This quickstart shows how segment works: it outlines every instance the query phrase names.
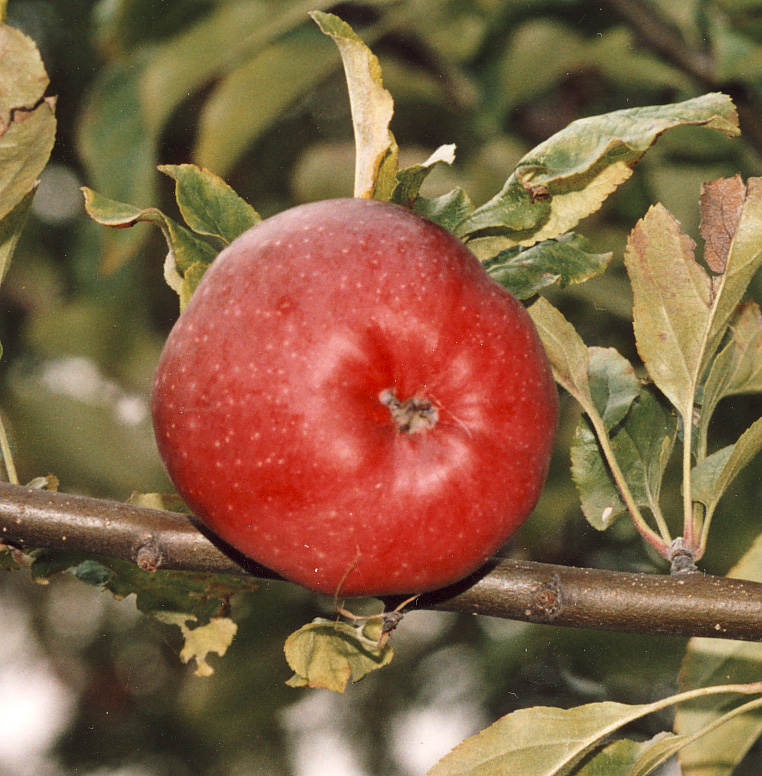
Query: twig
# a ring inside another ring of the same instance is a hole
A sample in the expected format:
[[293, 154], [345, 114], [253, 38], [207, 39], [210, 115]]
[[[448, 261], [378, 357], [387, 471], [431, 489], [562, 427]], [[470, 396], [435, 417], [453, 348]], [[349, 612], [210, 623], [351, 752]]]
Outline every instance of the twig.
[[748, 88], [741, 82], [728, 83], [717, 73], [711, 51], [690, 44], [675, 25], [657, 8], [646, 0], [603, 0], [603, 4], [616, 13], [636, 35], [641, 44], [694, 80], [701, 89], [729, 93], [737, 107], [741, 129], [746, 140], [758, 153], [762, 155], [762, 111]]
[[12, 484], [18, 484], [19, 481], [8, 436], [3, 422], [0, 416], [0, 456], [4, 464], [8, 478]]
[[[704, 636], [762, 642], [762, 584], [695, 573], [652, 575], [567, 567], [524, 561], [498, 560], [488, 563], [478, 574], [450, 588], [420, 596], [414, 607], [471, 613], [562, 626], [682, 636]], [[185, 515], [0, 483], [0, 539], [7, 545], [23, 549], [58, 549], [129, 560], [152, 572], [156, 568], [228, 574], [252, 574], [263, 579], [278, 579], [277, 575], [228, 549], [224, 553], [199, 531]]]
[[679, 29], [652, 4], [644, 0], [604, 0], [604, 4], [617, 13], [637, 35], [642, 43], [665, 60], [699, 82], [703, 88], [712, 88], [716, 85], [712, 60], [707, 52], [690, 46]]

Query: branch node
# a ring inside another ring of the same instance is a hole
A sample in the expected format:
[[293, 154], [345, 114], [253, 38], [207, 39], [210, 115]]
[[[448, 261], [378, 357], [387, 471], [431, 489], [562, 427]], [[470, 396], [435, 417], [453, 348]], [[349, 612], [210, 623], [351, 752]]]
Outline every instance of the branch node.
[[538, 584], [536, 586], [532, 592], [531, 607], [527, 612], [527, 616], [533, 616], [544, 621], [552, 620], [561, 610], [563, 605], [561, 581], [557, 574], [553, 573], [550, 577]]
[[157, 570], [161, 564], [162, 560], [162, 554], [155, 536], [151, 535], [144, 539], [137, 549], [135, 556], [135, 563], [142, 569], [146, 571], [153, 572]]
[[679, 537], [674, 540], [670, 546], [667, 558], [671, 562], [670, 574], [675, 575], [690, 573], [696, 573], [699, 571], [695, 563], [695, 549], [686, 544], [683, 537]]

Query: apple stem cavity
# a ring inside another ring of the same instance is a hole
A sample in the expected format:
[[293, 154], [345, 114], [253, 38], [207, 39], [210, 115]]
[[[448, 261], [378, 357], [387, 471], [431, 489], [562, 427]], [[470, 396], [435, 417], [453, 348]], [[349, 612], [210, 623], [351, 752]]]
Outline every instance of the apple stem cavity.
[[415, 396], [403, 401], [399, 400], [391, 389], [386, 389], [379, 394], [379, 399], [388, 409], [400, 432], [406, 434], [415, 434], [432, 429], [437, 423], [439, 415], [437, 407], [428, 399]]

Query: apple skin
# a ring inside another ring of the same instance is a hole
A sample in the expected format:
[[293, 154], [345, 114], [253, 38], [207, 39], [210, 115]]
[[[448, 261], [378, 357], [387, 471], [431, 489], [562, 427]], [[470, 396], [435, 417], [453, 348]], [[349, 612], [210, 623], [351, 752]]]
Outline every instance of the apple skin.
[[456, 582], [477, 569], [519, 528], [534, 508], [545, 480], [557, 424], [558, 398], [550, 367], [533, 324], [522, 305], [490, 278], [470, 251], [447, 231], [405, 208], [368, 199], [339, 199], [298, 206], [261, 222], [226, 247], [212, 264], [170, 334], [159, 361], [152, 396], [153, 419], [159, 452], [179, 493], [204, 526], [240, 552], [310, 590], [343, 597], [425, 592]]

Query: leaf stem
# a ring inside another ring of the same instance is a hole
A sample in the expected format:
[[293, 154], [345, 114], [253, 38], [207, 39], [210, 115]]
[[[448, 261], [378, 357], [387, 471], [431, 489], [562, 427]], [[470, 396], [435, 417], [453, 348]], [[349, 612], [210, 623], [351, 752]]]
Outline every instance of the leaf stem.
[[[4, 462], [9, 482], [15, 485], [19, 484], [18, 474], [15, 466], [9, 441], [2, 418], [0, 418], [0, 453]], [[0, 0], [0, 10], [2, 10], [2, 0]]]
[[683, 417], [684, 440], [683, 445], [683, 536], [687, 549], [697, 550], [695, 542], [695, 526], [692, 493], [692, 478], [691, 474], [692, 466], [692, 434], [693, 428], [692, 417]]
[[704, 512], [702, 520], [702, 526], [699, 544], [695, 556], [696, 560], [699, 560], [704, 555], [708, 541], [708, 537], [711, 520], [713, 513], [713, 508]]
[[623, 501], [629, 512], [637, 529], [648, 543], [663, 557], [667, 557], [672, 540], [663, 517], [654, 515], [662, 535], [657, 533], [648, 525], [639, 508], [631, 492], [613, 451], [606, 428], [598, 412], [587, 412], [593, 426], [603, 453], [609, 466]]
[[658, 528], [661, 536], [667, 544], [670, 544], [672, 540], [671, 534], [667, 525], [659, 504], [655, 502], [650, 504], [651, 511]]

